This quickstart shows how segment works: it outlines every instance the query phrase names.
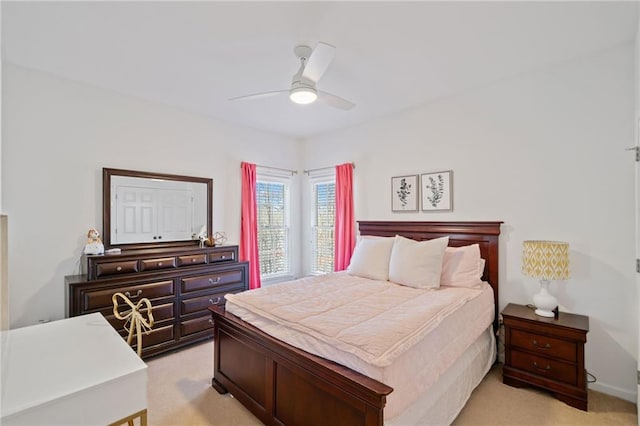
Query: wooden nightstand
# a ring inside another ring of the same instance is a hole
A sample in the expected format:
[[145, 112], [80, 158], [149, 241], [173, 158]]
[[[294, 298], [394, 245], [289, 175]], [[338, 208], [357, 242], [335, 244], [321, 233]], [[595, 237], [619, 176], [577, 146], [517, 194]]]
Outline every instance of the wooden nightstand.
[[589, 328], [589, 317], [560, 312], [558, 319], [536, 316], [534, 310], [521, 305], [509, 304], [502, 312], [505, 336], [505, 363], [503, 371], [503, 383], [517, 387], [534, 386], [551, 391], [557, 399], [561, 400], [574, 407], [587, 411], [588, 400], [587, 391], [586, 371], [584, 367], [584, 346]]

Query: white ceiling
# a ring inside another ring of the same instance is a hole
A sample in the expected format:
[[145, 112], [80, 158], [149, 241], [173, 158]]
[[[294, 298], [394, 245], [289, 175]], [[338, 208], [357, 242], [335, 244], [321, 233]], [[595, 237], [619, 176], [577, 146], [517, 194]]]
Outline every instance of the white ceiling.
[[[306, 137], [361, 123], [561, 61], [597, 52], [634, 39], [638, 23], [638, 2], [321, 2], [2, 2], [2, 60], [249, 127], [297, 137]], [[292, 51], [296, 44], [315, 45], [320, 40], [337, 46], [334, 60], [317, 87], [357, 103], [352, 111], [337, 110], [321, 103], [304, 106], [292, 104], [286, 96], [256, 100], [229, 102], [227, 98], [258, 92], [288, 88], [299, 64]]]

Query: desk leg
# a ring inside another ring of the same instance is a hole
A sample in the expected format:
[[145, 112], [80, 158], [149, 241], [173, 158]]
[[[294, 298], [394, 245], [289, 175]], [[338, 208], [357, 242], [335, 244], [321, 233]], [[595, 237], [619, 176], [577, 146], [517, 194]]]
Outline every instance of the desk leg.
[[120, 426], [126, 423], [129, 426], [135, 426], [135, 419], [139, 419], [140, 426], [147, 426], [147, 410], [145, 409], [112, 423], [107, 426]]

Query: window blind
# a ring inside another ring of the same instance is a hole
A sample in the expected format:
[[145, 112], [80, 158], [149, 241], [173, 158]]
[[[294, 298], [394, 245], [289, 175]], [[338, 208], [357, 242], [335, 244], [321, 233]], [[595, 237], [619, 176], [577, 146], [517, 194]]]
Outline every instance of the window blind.
[[256, 185], [258, 213], [258, 244], [260, 264], [260, 272], [262, 276], [289, 274], [288, 232], [287, 219], [287, 208], [286, 185], [278, 182], [257, 181]]
[[314, 256], [313, 263], [313, 270], [317, 273], [325, 273], [332, 272], [334, 268], [334, 235], [335, 213], [335, 182], [316, 183], [314, 192], [315, 196]]

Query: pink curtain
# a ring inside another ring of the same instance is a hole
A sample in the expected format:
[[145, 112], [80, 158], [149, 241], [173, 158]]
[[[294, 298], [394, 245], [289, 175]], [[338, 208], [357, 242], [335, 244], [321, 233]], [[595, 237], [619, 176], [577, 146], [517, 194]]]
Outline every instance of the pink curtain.
[[348, 163], [336, 166], [336, 195], [335, 232], [335, 246], [334, 271], [340, 271], [346, 269], [349, 264], [355, 245], [355, 226], [353, 200], [353, 167], [352, 163]]
[[260, 279], [260, 273], [258, 247], [257, 216], [256, 179], [256, 165], [251, 163], [241, 162], [242, 178], [242, 196], [241, 229], [239, 255], [242, 261], [249, 260], [249, 285], [250, 289], [260, 288], [261, 284]]

